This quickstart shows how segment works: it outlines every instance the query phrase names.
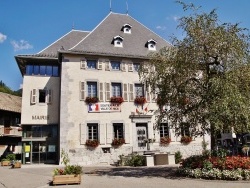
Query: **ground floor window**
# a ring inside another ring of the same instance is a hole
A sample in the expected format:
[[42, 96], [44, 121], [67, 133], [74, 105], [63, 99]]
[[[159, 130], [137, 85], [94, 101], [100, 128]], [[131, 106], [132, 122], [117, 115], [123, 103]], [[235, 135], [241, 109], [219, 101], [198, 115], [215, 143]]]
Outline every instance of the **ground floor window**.
[[87, 123], [88, 131], [88, 140], [98, 140], [98, 124], [96, 123], [89, 123], [88, 125]]
[[121, 139], [119, 138], [124, 138], [124, 132], [123, 123], [114, 123], [113, 126], [114, 134], [114, 138]]

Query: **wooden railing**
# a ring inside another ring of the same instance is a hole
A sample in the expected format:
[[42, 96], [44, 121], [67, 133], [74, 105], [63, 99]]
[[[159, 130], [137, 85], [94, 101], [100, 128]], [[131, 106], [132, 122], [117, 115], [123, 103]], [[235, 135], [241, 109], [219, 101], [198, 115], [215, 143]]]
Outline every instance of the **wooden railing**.
[[12, 126], [13, 127], [8, 127], [0, 126], [0, 135], [11, 135], [18, 136], [22, 136], [22, 131], [20, 131], [20, 127], [16, 127]]

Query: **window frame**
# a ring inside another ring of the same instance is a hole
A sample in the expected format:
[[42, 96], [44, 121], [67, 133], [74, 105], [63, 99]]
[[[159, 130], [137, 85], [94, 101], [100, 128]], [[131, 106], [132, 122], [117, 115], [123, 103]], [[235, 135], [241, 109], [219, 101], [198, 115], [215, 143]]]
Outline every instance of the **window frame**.
[[122, 123], [113, 123], [113, 139], [124, 139], [124, 124]]
[[160, 137], [169, 137], [170, 139], [170, 135], [169, 124], [167, 123], [161, 123], [160, 126], [159, 130], [160, 134]]
[[[88, 129], [87, 135], [87, 139], [90, 140], [99, 140], [99, 127], [98, 123], [87, 123], [87, 131]], [[94, 132], [95, 131], [97, 132]]]
[[[119, 61], [110, 61], [111, 69], [113, 71], [120, 71], [121, 69], [121, 62]], [[118, 66], [117, 67], [117, 65], [118, 65]]]
[[[145, 97], [144, 85], [139, 83], [135, 83], [134, 86], [134, 92], [135, 90], [134, 94], [135, 92], [135, 97]], [[140, 88], [141, 91], [138, 91], [140, 92], [138, 93], [143, 95], [138, 95], [137, 92], [138, 94], [137, 89], [138, 88]]]
[[[87, 81], [87, 96], [90, 97], [97, 97], [98, 95], [98, 87], [97, 82], [91, 81]], [[92, 87], [96, 86], [95, 87], [95, 88]], [[90, 89], [91, 91], [88, 90]], [[91, 88], [89, 88], [90, 86]]]
[[[97, 69], [97, 60], [86, 60], [87, 69], [92, 69], [93, 70]], [[95, 65], [93, 67], [89, 65]]]
[[122, 84], [121, 83], [113, 82], [111, 84], [111, 97], [122, 97]]

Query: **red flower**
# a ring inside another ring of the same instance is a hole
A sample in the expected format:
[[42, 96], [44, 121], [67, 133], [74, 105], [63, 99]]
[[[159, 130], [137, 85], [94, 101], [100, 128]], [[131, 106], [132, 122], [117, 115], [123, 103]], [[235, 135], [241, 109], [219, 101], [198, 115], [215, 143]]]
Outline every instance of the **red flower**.
[[114, 146], [120, 146], [124, 144], [125, 144], [125, 139], [123, 138], [114, 138], [112, 141], [111, 145]]
[[120, 103], [120, 104], [124, 102], [124, 99], [123, 98], [118, 96], [119, 97], [111, 97], [110, 101], [113, 103]]
[[89, 104], [90, 103], [96, 103], [100, 100], [96, 97], [86, 97], [85, 102]]
[[99, 146], [99, 141], [97, 140], [86, 140], [86, 141], [85, 145], [89, 147], [94, 147], [94, 148], [98, 146]]
[[147, 102], [145, 97], [136, 97], [134, 101], [134, 103], [141, 105]]

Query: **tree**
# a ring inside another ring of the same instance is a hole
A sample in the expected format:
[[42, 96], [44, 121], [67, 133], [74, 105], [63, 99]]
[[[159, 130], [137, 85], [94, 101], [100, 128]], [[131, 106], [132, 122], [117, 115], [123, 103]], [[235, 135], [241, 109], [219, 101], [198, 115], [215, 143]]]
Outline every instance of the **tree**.
[[215, 9], [208, 13], [200, 12], [200, 7], [196, 8], [193, 4], [189, 5], [179, 2], [183, 7], [184, 11], [191, 11], [190, 15], [182, 17], [180, 20], [179, 28], [184, 30], [185, 37], [181, 40], [174, 37], [172, 43], [174, 46], [162, 49], [158, 53], [150, 54], [150, 61], [143, 66], [139, 73], [141, 81], [155, 93], [157, 94], [157, 103], [160, 109], [157, 117], [158, 123], [166, 121], [170, 121], [177, 134], [181, 134], [181, 128], [185, 125], [189, 126], [193, 136], [201, 136], [209, 132], [213, 137], [217, 131], [234, 129], [238, 134], [250, 130], [250, 75], [249, 52], [249, 36], [246, 29], [239, 27], [239, 24], [234, 24], [226, 23], [220, 24], [216, 11]]
[[22, 89], [20, 89], [16, 91], [11, 90], [7, 85], [6, 87], [6, 85], [1, 79], [0, 84], [0, 92], [6, 93], [18, 96], [22, 96]]

